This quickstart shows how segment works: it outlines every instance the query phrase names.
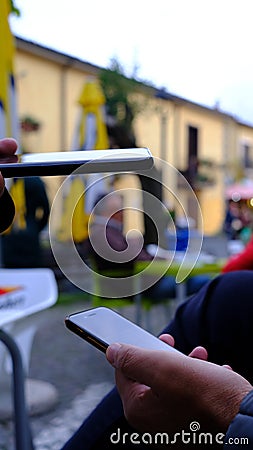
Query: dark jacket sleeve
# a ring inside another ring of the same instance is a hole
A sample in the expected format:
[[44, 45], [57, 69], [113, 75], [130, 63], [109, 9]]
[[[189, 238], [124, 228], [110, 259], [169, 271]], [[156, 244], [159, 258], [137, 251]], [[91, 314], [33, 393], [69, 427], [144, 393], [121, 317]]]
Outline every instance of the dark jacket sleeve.
[[14, 203], [9, 193], [5, 187], [3, 194], [0, 198], [0, 233], [1, 233], [7, 229], [11, 224], [14, 218], [15, 212], [15, 208]]
[[[241, 404], [239, 412], [234, 419], [231, 424], [224, 439], [224, 448], [226, 448], [229, 444], [229, 448], [253, 448], [253, 389], [243, 400]], [[243, 445], [239, 447], [239, 441]]]

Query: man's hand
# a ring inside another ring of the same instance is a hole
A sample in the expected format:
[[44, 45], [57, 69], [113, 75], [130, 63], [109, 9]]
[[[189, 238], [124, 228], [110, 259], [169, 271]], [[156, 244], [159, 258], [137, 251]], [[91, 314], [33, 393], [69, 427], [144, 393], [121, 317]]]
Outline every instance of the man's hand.
[[[3, 138], [5, 139], [0, 139], [0, 162], [3, 163], [12, 163], [17, 161], [17, 157], [15, 154], [16, 151], [18, 146], [16, 140], [15, 140], [11, 138]], [[0, 197], [2, 194], [4, 189], [5, 183], [3, 178], [1, 174], [0, 175]]]
[[[210, 432], [215, 431], [225, 433], [230, 423], [238, 412], [240, 404], [245, 395], [253, 389], [249, 382], [233, 371], [206, 361], [207, 354], [202, 349], [191, 352], [191, 357], [176, 352], [156, 351], [151, 351], [127, 345], [113, 344], [107, 350], [107, 359], [116, 369], [116, 384], [123, 403], [125, 415], [130, 424], [140, 431], [157, 432], [162, 431], [170, 433], [189, 428], [190, 422], [196, 421], [200, 422], [201, 429]], [[200, 356], [204, 359], [195, 359]]]

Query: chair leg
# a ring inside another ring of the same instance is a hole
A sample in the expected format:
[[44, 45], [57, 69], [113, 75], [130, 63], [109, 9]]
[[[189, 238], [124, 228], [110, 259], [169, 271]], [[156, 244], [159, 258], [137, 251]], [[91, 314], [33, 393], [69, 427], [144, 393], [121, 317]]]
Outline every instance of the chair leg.
[[175, 311], [175, 305], [173, 304], [173, 300], [169, 300], [163, 303], [165, 316], [169, 322], [172, 319]]
[[147, 309], [145, 312], [145, 316], [146, 328], [147, 331], [152, 332], [151, 314], [151, 309]]
[[0, 330], [0, 340], [5, 344], [9, 351], [12, 359], [13, 365], [13, 400], [14, 404], [15, 426], [16, 450], [34, 450], [32, 439], [25, 399], [24, 384], [24, 373], [22, 359], [20, 351], [17, 345], [14, 340], [9, 334], [2, 330]]
[[134, 296], [134, 301], [136, 308], [136, 324], [140, 326], [141, 326], [142, 312], [142, 303], [141, 294], [139, 293]]

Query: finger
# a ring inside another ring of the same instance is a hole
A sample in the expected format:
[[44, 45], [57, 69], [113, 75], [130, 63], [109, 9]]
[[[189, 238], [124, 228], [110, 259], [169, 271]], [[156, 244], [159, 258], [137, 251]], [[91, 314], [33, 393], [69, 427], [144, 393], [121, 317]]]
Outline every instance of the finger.
[[124, 376], [137, 381], [141, 384], [158, 389], [160, 389], [161, 378], [168, 373], [172, 373], [178, 369], [178, 365], [185, 364], [184, 359], [188, 357], [180, 353], [172, 351], [152, 351], [129, 345], [119, 344], [113, 344], [108, 347], [106, 354], [108, 361], [116, 368], [121, 370]]
[[229, 370], [233, 371], [232, 367], [230, 365], [226, 365], [226, 364], [221, 367], [223, 367], [227, 368]]
[[172, 336], [168, 334], [163, 334], [159, 336], [159, 339], [171, 346], [174, 347], [175, 343], [175, 341], [173, 337], [174, 336]]
[[207, 361], [208, 357], [208, 355], [207, 350], [203, 347], [199, 346], [195, 348], [194, 348], [190, 354], [189, 355], [190, 357], [202, 360]]
[[13, 155], [16, 151], [18, 147], [17, 141], [15, 139], [11, 138], [3, 138], [5, 139], [0, 139], [0, 154], [3, 155], [7, 156], [8, 155]]

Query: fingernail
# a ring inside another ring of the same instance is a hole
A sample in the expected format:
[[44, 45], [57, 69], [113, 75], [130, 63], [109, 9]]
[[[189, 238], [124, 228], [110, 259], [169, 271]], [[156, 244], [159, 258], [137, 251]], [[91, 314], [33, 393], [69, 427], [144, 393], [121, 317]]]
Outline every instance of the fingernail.
[[121, 346], [119, 343], [114, 343], [110, 345], [107, 350], [106, 353], [107, 358], [111, 365], [112, 364], [115, 368], [116, 366], [117, 354]]

